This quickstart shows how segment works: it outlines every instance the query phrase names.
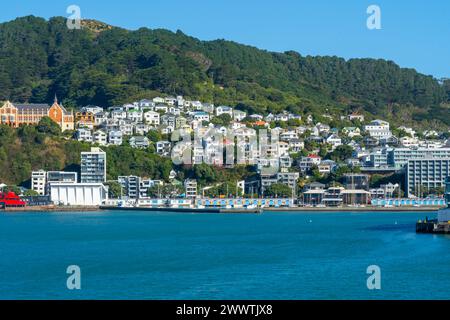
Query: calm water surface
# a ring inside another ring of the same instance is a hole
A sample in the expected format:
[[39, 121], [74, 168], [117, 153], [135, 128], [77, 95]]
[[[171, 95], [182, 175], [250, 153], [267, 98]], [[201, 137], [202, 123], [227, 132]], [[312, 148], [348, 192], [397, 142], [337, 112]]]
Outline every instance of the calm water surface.
[[[90, 213], [42, 213], [0, 214], [0, 299], [419, 299], [450, 299], [450, 236], [416, 235], [414, 222], [426, 213], [265, 213], [261, 215], [235, 215], [120, 212]], [[82, 290], [68, 290], [66, 286], [66, 267], [77, 264], [81, 269]], [[381, 290], [369, 291], [366, 285], [367, 277], [366, 270], [369, 265], [378, 265], [381, 269]]]

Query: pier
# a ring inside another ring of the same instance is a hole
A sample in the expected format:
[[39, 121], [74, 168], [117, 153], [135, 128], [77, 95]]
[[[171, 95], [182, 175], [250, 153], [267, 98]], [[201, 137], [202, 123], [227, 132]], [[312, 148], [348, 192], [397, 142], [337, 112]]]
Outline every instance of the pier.
[[450, 223], [440, 222], [437, 220], [428, 220], [430, 221], [424, 220], [426, 221], [418, 221], [416, 224], [416, 233], [422, 233], [441, 234], [450, 234]]

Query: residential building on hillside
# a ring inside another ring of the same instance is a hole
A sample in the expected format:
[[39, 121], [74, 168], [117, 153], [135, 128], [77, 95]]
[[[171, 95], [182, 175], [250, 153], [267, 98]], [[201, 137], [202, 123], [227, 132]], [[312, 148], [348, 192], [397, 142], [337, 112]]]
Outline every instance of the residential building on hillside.
[[392, 134], [390, 130], [390, 125], [388, 122], [381, 120], [375, 120], [370, 122], [370, 124], [364, 126], [364, 130], [369, 133], [370, 136], [377, 139], [390, 137]]

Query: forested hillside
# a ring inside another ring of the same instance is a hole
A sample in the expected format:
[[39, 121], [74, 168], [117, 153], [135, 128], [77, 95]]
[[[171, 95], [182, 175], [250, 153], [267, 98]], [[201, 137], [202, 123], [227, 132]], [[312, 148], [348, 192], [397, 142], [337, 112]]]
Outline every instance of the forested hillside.
[[296, 112], [323, 113], [327, 108], [331, 113], [340, 114], [352, 110], [360, 110], [368, 115], [400, 123], [413, 123], [425, 127], [450, 125], [450, 81], [441, 84], [430, 76], [419, 74], [415, 70], [401, 68], [391, 61], [368, 59], [352, 59], [347, 61], [337, 57], [319, 57], [303, 56], [296, 52], [274, 53], [224, 40], [202, 41], [188, 36], [179, 31], [175, 33], [165, 30], [152, 30], [145, 28], [133, 31], [107, 26], [99, 22], [87, 21], [82, 30], [68, 30], [64, 18], [53, 18], [48, 21], [31, 16], [0, 24], [0, 100], [39, 102], [50, 102], [55, 94], [69, 107], [78, 107], [89, 104], [99, 105], [105, 107], [163, 93], [184, 95], [191, 98], [238, 106], [242, 109], [258, 112], [278, 112], [283, 109]]

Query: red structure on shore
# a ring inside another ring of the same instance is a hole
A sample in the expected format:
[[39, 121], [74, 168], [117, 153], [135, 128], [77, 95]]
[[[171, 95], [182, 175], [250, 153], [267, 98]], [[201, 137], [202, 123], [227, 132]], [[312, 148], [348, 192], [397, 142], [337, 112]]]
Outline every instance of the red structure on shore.
[[25, 207], [26, 203], [25, 201], [21, 200], [21, 198], [13, 192], [9, 191], [11, 192], [0, 192], [0, 208], [15, 207]]

